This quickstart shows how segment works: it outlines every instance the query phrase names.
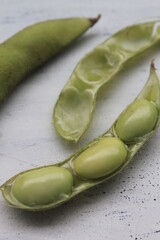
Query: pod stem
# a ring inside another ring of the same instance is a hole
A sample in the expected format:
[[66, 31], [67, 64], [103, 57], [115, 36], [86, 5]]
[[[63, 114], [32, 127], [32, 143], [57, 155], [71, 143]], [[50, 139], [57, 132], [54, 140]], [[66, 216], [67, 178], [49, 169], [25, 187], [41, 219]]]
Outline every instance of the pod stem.
[[101, 17], [101, 14], [97, 14], [99, 15], [95, 18], [89, 18], [89, 20], [90, 20], [92, 24], [91, 27], [96, 23], [98, 22]]

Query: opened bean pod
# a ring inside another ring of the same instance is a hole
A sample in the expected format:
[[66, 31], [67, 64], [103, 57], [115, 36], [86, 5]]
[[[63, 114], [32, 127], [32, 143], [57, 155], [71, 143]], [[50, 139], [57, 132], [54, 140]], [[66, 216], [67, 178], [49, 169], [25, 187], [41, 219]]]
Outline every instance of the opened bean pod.
[[83, 191], [104, 181], [112, 177], [122, 171], [145, 142], [153, 135], [160, 123], [160, 88], [159, 81], [152, 62], [149, 79], [146, 84], [138, 96], [124, 111], [113, 124], [109, 130], [88, 144], [76, 153], [64, 161], [57, 164], [33, 169], [20, 173], [10, 179], [0, 187], [1, 190], [4, 197], [10, 206], [32, 211], [39, 211], [54, 208], [67, 201]]
[[121, 30], [113, 35], [82, 58], [75, 68], [72, 74], [60, 94], [54, 109], [53, 118], [55, 127], [58, 133], [65, 139], [77, 142], [88, 128], [91, 122], [94, 113], [97, 95], [100, 88], [111, 79], [132, 59], [150, 48], [160, 41], [160, 21], [158, 20], [153, 22], [143, 23], [127, 27]]
[[74, 40], [80, 36], [85, 32], [92, 26], [97, 22], [100, 16], [94, 19], [80, 18], [72, 18], [64, 19], [50, 20], [38, 23], [28, 27], [11, 37], [0, 45], [0, 102], [6, 98], [9, 93], [17, 84], [20, 81], [27, 75], [38, 67], [43, 64], [63, 49], [68, 45]]

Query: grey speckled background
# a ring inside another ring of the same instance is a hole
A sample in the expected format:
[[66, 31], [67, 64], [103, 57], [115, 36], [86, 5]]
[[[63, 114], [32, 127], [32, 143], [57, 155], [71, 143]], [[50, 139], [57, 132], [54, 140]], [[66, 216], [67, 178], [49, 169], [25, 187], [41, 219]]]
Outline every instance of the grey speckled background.
[[[110, 1], [102, 0], [83, 0], [79, 1], [71, 0], [26, 0], [0, 0], [0, 42], [24, 27], [35, 22], [47, 19], [75, 16], [95, 17], [99, 12], [103, 16], [99, 23], [60, 56], [38, 71], [18, 86], [16, 90], [0, 108], [0, 184], [15, 174], [23, 170], [37, 166], [54, 163], [64, 159], [92, 139], [107, 130], [111, 124], [126, 105], [134, 99], [144, 84], [148, 77], [150, 61], [153, 57], [160, 77], [160, 52], [158, 48], [147, 54], [126, 69], [101, 91], [98, 100], [95, 115], [89, 131], [77, 145], [65, 142], [57, 134], [52, 123], [52, 110], [59, 93], [72, 71], [78, 60], [88, 51], [119, 29], [125, 26], [136, 22], [160, 16], [160, 0], [154, 0], [114, 0]], [[49, 212], [39, 213], [30, 213], [8, 208], [0, 197], [0, 239], [5, 239], [55, 240], [81, 239], [92, 240], [118, 240], [138, 240], [142, 239], [155, 240], [160, 240], [160, 129], [146, 146], [140, 151], [126, 170], [114, 179], [84, 193], [63, 206]]]

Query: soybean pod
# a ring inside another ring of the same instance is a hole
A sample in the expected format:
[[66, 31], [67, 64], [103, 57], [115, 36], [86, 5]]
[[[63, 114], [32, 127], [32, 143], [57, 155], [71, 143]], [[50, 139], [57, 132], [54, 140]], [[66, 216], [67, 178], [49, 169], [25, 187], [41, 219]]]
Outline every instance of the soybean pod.
[[74, 18], [51, 20], [37, 23], [24, 29], [8, 39], [0, 45], [0, 102], [5, 99], [8, 94], [17, 84], [20, 81], [31, 72], [43, 64], [62, 50], [73, 41], [80, 36], [85, 32], [92, 26], [97, 22], [100, 16], [96, 18], [91, 19], [83, 18]]
[[160, 88], [159, 81], [152, 62], [151, 66], [149, 79], [136, 99], [124, 110], [113, 124], [109, 130], [85, 146], [80, 150], [64, 161], [57, 164], [37, 168], [22, 172], [18, 174], [10, 179], [0, 187], [3, 196], [11, 207], [19, 208], [24, 210], [35, 211], [39, 211], [54, 208], [66, 202], [83, 191], [107, 180], [121, 172], [129, 163], [141, 147], [146, 143], [156, 130], [160, 123]]
[[53, 119], [55, 127], [58, 133], [65, 139], [77, 142], [85, 132], [91, 123], [95, 108], [97, 95], [100, 88], [115, 76], [121, 69], [125, 67], [128, 62], [138, 55], [144, 52], [160, 41], [160, 20], [152, 22], [143, 23], [127, 27], [121, 30], [113, 35], [82, 58], [75, 68], [68, 81], [61, 92], [54, 108]]

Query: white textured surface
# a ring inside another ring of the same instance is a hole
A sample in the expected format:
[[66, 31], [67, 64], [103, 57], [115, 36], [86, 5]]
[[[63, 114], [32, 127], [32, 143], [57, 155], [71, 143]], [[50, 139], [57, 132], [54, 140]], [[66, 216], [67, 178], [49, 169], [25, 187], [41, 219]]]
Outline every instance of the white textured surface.
[[[59, 137], [54, 129], [52, 122], [52, 110], [59, 93], [67, 80], [77, 62], [84, 54], [117, 30], [127, 25], [150, 18], [160, 16], [160, 0], [114, 0], [110, 1], [102, 0], [83, 0], [79, 1], [71, 0], [0, 0], [0, 41], [4, 40], [17, 31], [28, 25], [41, 20], [74, 16], [94, 17], [101, 12], [102, 17], [98, 24], [59, 57], [43, 68], [38, 71], [25, 81], [21, 83], [0, 109], [0, 185], [15, 174], [23, 170], [37, 166], [50, 164], [64, 159], [92, 139], [107, 130], [114, 120], [127, 104], [134, 99], [148, 78], [149, 64], [153, 56], [160, 76], [160, 50], [156, 49], [142, 58], [122, 73], [106, 87], [100, 93], [94, 118], [90, 128], [81, 141], [77, 145], [66, 142]], [[115, 240], [119, 239], [128, 240], [142, 239], [155, 240], [160, 240], [160, 146], [160, 129], [146, 146], [139, 152], [130, 165], [123, 173], [112, 180], [88, 191], [80, 195], [67, 204], [49, 212], [41, 213], [29, 213], [9, 208], [5, 206], [2, 198], [0, 198], [0, 239], [61, 240], [75, 239], [79, 240], [83, 239], [92, 240]]]

